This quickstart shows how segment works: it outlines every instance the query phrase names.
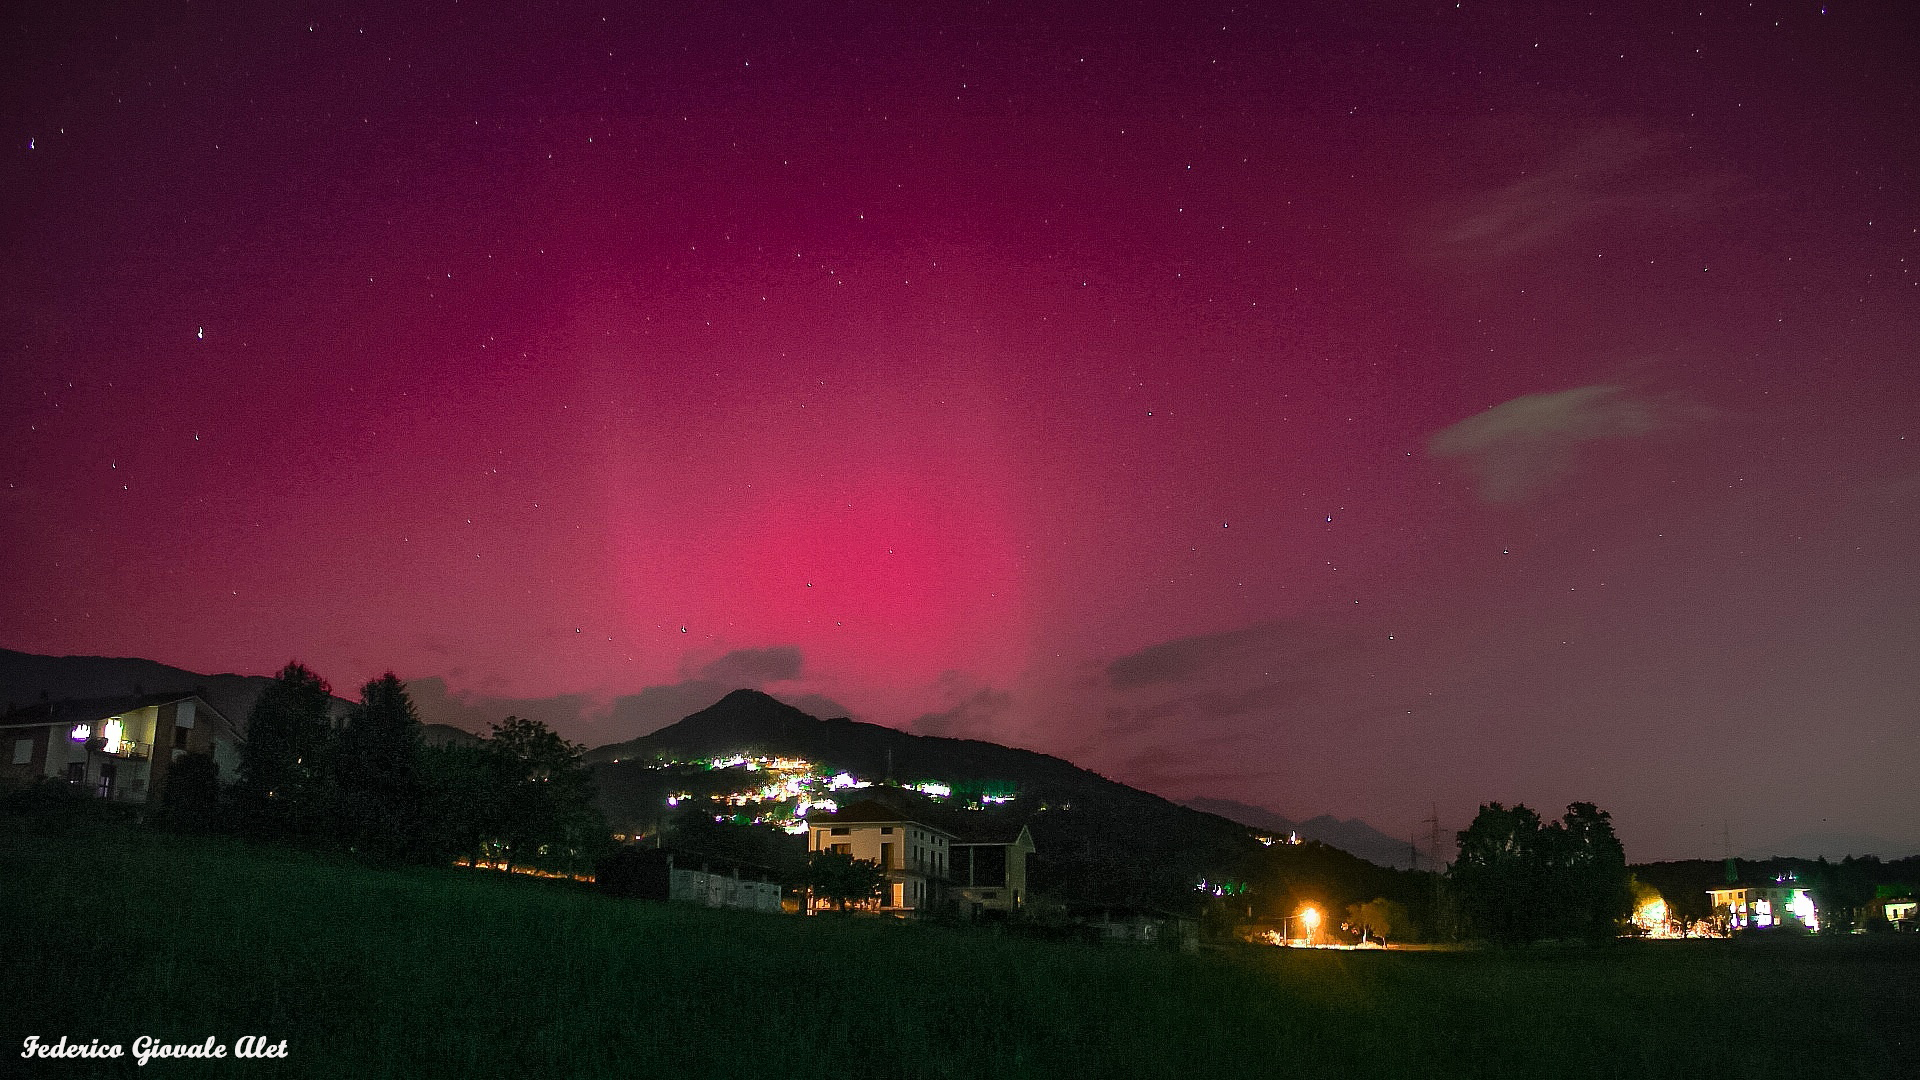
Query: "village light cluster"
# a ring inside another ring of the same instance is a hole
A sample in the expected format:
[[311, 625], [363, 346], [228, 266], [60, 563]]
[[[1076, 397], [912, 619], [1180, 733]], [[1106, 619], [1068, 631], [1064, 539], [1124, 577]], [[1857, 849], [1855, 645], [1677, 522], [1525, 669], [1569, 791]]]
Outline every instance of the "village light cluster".
[[[715, 823], [735, 822], [777, 827], [795, 835], [806, 832], [805, 818], [814, 811], [837, 812], [838, 803], [830, 794], [871, 788], [874, 783], [844, 771], [828, 774], [812, 762], [801, 758], [735, 754], [683, 761], [667, 759], [655, 763], [654, 769], [693, 768], [711, 772], [739, 769], [749, 772], [771, 774], [770, 781], [751, 788], [707, 795], [710, 802], [752, 813], [714, 814]], [[908, 789], [942, 800], [953, 798], [953, 786], [947, 783], [925, 780], [903, 785]], [[979, 792], [977, 803], [969, 801], [967, 809], [1010, 803], [1016, 798], [1012, 791], [1004, 789]], [[681, 790], [670, 793], [664, 800], [668, 808], [677, 808], [696, 798], [692, 791]]]

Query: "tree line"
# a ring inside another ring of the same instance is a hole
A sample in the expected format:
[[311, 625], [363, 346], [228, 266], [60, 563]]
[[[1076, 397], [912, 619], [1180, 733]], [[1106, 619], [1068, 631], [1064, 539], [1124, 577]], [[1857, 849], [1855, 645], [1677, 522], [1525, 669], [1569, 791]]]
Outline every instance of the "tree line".
[[1597, 940], [1615, 937], [1633, 910], [1633, 888], [1623, 848], [1612, 827], [1609, 814], [1591, 803], [1573, 802], [1559, 821], [1546, 821], [1522, 803], [1508, 808], [1497, 802], [1483, 805], [1469, 828], [1458, 833], [1459, 854], [1447, 873], [1449, 892], [1469, 936], [1507, 945], [1552, 938]]
[[[585, 869], [610, 843], [581, 745], [568, 742], [537, 721], [510, 716], [472, 744], [425, 745], [421, 721], [403, 682], [390, 672], [364, 684], [359, 701], [336, 723], [330, 684], [299, 663], [288, 663], [265, 688], [250, 712], [236, 783], [220, 796], [221, 818], [244, 836], [349, 852], [380, 862], [446, 863], [463, 858], [506, 866], [535, 865], [558, 870]], [[188, 769], [189, 780], [175, 804], [206, 800], [210, 785], [199, 775], [211, 762]]]

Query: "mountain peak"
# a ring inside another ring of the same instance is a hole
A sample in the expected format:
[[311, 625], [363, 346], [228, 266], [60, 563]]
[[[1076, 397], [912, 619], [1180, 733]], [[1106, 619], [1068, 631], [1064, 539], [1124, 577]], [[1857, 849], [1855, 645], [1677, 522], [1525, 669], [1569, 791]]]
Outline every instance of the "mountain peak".
[[765, 692], [749, 688], [740, 688], [729, 692], [713, 706], [709, 707], [709, 711], [723, 707], [738, 708], [749, 707], [784, 706], [784, 704]]

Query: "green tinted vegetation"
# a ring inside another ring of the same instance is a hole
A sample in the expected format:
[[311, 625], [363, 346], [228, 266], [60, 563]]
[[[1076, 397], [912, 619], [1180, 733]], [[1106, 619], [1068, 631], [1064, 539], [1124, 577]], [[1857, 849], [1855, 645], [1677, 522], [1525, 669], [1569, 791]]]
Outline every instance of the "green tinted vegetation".
[[481, 871], [407, 867], [388, 869], [282, 848], [105, 825], [46, 835], [12, 826], [0, 838], [0, 984], [8, 990], [0, 1045], [13, 1065], [24, 1035], [131, 1042], [140, 1033], [180, 1042], [258, 1034], [289, 1041], [290, 1062], [37, 1063], [50, 1076], [118, 1075], [487, 1076], [1079, 1077], [1084, 1076], [1909, 1076], [1917, 1063], [1912, 1020], [1920, 1000], [1920, 954], [1913, 939], [1647, 943], [1510, 952], [1320, 952], [1268, 949], [1190, 956], [1150, 949], [1057, 942], [859, 917], [756, 916], [607, 898], [584, 888]]

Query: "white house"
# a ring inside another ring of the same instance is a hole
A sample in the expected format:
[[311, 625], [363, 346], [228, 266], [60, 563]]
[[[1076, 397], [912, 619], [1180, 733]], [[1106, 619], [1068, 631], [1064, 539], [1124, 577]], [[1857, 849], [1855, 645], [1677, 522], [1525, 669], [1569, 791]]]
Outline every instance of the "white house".
[[831, 851], [879, 864], [885, 879], [879, 907], [882, 911], [904, 915], [915, 914], [935, 908], [945, 902], [954, 834], [918, 820], [870, 799], [841, 809], [835, 813], [808, 817], [808, 851], [813, 852]]
[[194, 692], [179, 692], [43, 703], [0, 716], [0, 780], [18, 784], [66, 780], [104, 799], [135, 803], [155, 802], [163, 791], [170, 765], [191, 752], [212, 755], [223, 781], [230, 782], [238, 774], [240, 735], [231, 721]]

